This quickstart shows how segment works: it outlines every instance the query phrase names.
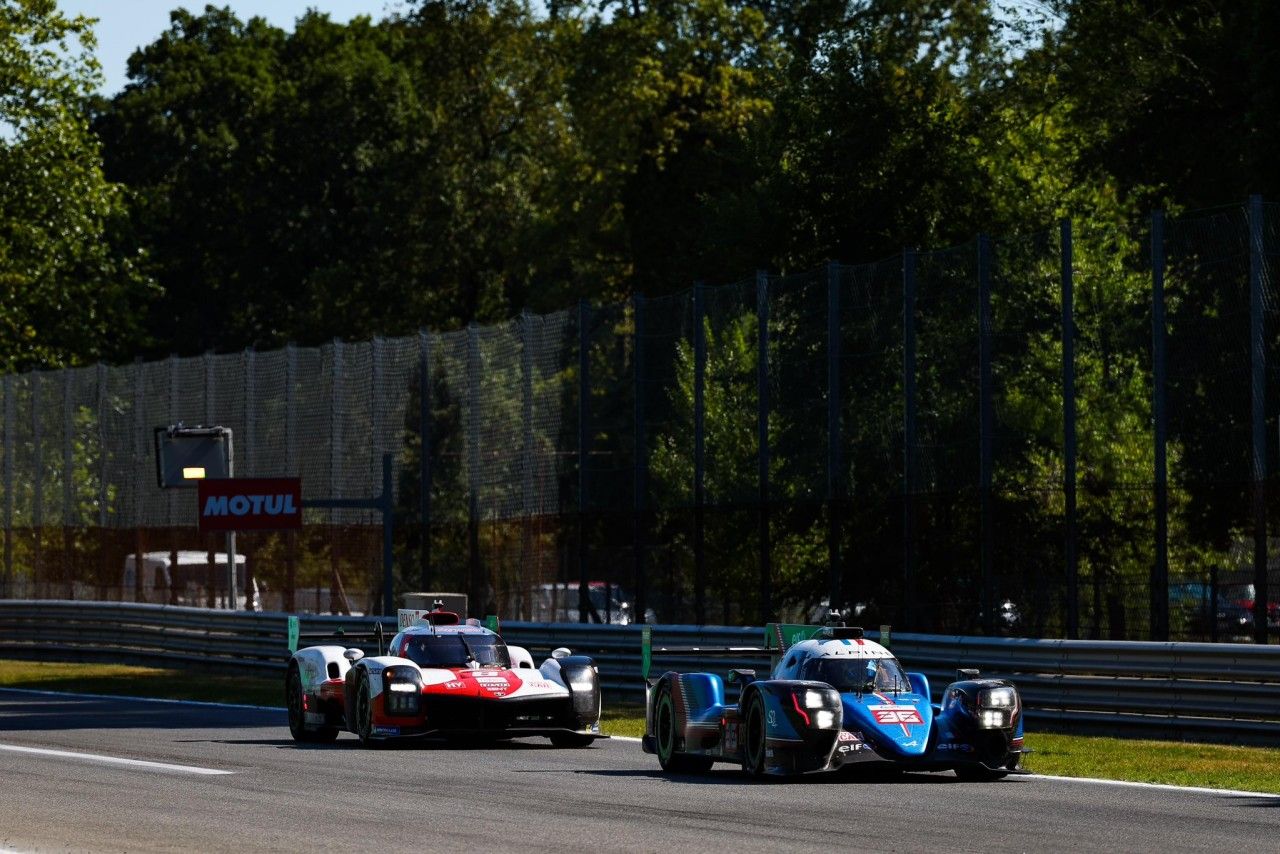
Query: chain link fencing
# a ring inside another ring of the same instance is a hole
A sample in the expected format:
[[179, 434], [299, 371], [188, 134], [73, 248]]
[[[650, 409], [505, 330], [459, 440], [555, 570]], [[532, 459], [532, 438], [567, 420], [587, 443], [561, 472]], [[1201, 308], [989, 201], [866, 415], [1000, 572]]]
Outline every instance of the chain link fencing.
[[[21, 374], [0, 379], [0, 509], [5, 537], [0, 592], [7, 598], [89, 599], [215, 606], [226, 602], [216, 537], [196, 531], [194, 492], [157, 487], [151, 430], [178, 422], [231, 427], [237, 477], [301, 477], [304, 498], [369, 498], [380, 492], [383, 454], [394, 459], [394, 595], [439, 589], [468, 593], [473, 613], [495, 612], [510, 620], [754, 624], [773, 618], [820, 620], [833, 605], [858, 622], [920, 631], [1122, 639], [1265, 640], [1280, 630], [1280, 614], [1254, 605], [1280, 600], [1280, 503], [1280, 333], [1274, 269], [1280, 252], [1280, 205], [1248, 204], [1075, 234], [1070, 225], [1011, 238], [979, 237], [964, 246], [783, 275], [763, 272], [731, 284], [517, 318], [502, 324], [400, 338]], [[373, 510], [306, 509], [302, 531], [242, 533], [244, 606], [319, 613], [376, 613], [383, 599], [380, 519]]]

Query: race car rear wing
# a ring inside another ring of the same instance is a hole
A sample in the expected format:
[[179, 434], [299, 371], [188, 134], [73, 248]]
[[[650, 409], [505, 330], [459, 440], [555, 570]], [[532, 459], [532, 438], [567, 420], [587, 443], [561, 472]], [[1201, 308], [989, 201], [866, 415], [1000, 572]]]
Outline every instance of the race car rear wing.
[[[714, 657], [742, 657], [753, 654], [768, 655], [772, 658], [771, 668], [776, 665], [778, 659], [794, 644], [823, 635], [832, 639], [854, 639], [863, 637], [865, 631], [860, 627], [834, 626], [819, 626], [773, 623], [768, 623], [764, 629], [763, 646], [704, 647], [652, 647], [652, 627], [647, 625], [642, 628], [642, 678], [648, 682], [653, 654], [657, 653], [663, 656]], [[888, 626], [881, 626], [881, 635], [887, 642]]]
[[308, 645], [317, 645], [328, 641], [341, 644], [348, 647], [361, 645], [362, 643], [372, 641], [376, 643], [378, 655], [382, 655], [385, 647], [385, 634], [381, 622], [376, 622], [374, 631], [347, 632], [340, 627], [335, 632], [299, 632], [300, 622], [298, 617], [291, 615], [288, 619], [288, 647], [291, 654], [296, 652], [302, 639], [308, 641]]
[[[288, 645], [290, 654], [297, 652], [300, 640], [308, 640], [310, 645], [322, 644], [327, 641], [349, 646], [375, 642], [378, 656], [386, 651], [385, 633], [381, 622], [376, 621], [374, 631], [347, 632], [340, 628], [334, 632], [300, 632], [300, 618], [291, 614], [288, 618]], [[416, 609], [399, 609], [397, 616], [399, 630], [414, 625], [456, 625], [459, 621], [456, 614], [436, 610], [428, 612]], [[500, 626], [497, 615], [489, 615], [482, 621], [470, 617], [466, 622], [471, 625], [482, 626], [498, 634]], [[360, 642], [353, 644], [347, 641]]]

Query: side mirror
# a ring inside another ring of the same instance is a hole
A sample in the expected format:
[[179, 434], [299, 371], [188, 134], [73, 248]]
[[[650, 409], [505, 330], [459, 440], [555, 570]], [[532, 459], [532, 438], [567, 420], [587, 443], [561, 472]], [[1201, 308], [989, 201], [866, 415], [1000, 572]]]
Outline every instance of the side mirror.
[[364, 657], [364, 652], [358, 648], [349, 648], [344, 651], [343, 655], [345, 659], [354, 664], [357, 661]]
[[573, 654], [569, 648], [561, 647], [552, 651], [551, 655], [553, 659], [562, 659]]

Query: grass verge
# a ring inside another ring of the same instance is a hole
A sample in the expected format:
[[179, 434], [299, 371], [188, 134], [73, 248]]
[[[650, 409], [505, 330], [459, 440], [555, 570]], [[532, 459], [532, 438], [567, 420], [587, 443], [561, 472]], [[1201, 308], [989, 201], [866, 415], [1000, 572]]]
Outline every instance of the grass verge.
[[[1027, 734], [1026, 743], [1034, 751], [1025, 758], [1025, 767], [1034, 773], [1240, 790], [1280, 794], [1280, 749], [1177, 742], [1120, 739], [1041, 732]], [[204, 674], [183, 670], [137, 666], [0, 660], [0, 687], [127, 696], [151, 697], [283, 707], [283, 687], [280, 678], [255, 675]], [[610, 735], [640, 737], [644, 728], [644, 708], [633, 705], [606, 707], [602, 720], [602, 730]]]

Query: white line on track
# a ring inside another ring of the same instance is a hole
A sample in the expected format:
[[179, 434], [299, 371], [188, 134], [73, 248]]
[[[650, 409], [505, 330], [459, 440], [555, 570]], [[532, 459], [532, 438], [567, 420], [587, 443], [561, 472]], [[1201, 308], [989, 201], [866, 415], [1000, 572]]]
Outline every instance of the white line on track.
[[6, 751], [67, 759], [82, 760], [148, 770], [187, 773], [199, 775], [227, 775], [236, 773], [231, 771], [142, 760], [52, 749], [4, 744], [0, 744], [0, 751]]
[[1280, 799], [1280, 794], [1204, 787], [1181, 786], [1177, 785], [1078, 777], [1047, 775], [1033, 773], [1022, 777], [1020, 779], [1054, 781], [1077, 782], [1113, 786], [1136, 787], [1170, 791], [1219, 795], [1235, 797], [1246, 797]]

